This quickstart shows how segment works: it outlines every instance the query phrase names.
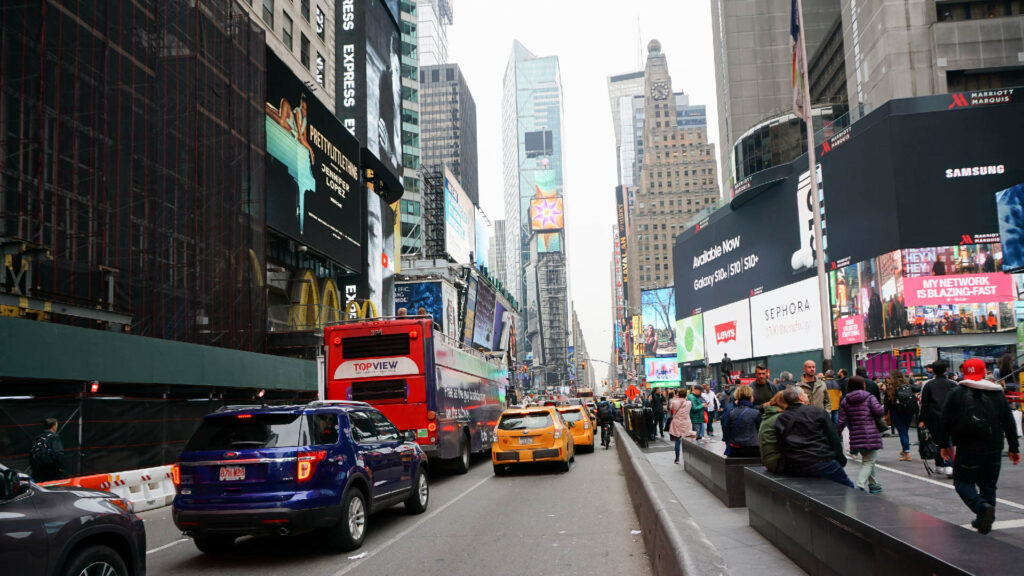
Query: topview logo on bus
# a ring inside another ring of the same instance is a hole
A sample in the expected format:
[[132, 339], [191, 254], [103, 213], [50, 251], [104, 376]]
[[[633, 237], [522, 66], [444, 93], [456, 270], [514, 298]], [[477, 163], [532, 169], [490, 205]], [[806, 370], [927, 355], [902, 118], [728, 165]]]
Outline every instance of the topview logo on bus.
[[398, 376], [418, 374], [420, 369], [412, 359], [404, 357], [397, 358], [356, 360], [343, 362], [336, 368], [333, 379], [353, 379], [372, 378], [388, 376]]

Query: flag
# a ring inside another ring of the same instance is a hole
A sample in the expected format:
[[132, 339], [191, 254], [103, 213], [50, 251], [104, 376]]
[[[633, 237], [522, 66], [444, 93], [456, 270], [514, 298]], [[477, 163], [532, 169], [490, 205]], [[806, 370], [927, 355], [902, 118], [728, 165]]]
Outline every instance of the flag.
[[801, 29], [801, 21], [798, 0], [792, 0], [791, 23], [791, 34], [793, 42], [792, 70], [793, 102], [794, 114], [805, 121], [809, 119], [804, 100], [804, 91], [807, 74], [806, 63], [804, 59], [803, 35]]

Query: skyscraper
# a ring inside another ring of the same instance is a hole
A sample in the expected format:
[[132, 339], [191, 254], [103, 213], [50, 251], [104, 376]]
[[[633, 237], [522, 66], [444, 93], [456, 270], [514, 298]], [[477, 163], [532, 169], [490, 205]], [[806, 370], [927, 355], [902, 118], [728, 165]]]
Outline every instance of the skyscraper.
[[489, 253], [492, 262], [490, 266], [493, 274], [507, 289], [509, 285], [506, 269], [507, 263], [505, 237], [505, 219], [494, 220], [493, 233], [489, 240], [490, 244]]
[[440, 173], [445, 165], [458, 180], [474, 205], [479, 205], [478, 176], [476, 104], [458, 64], [421, 66], [419, 75], [420, 95], [420, 136], [421, 164], [425, 170]]
[[535, 382], [553, 385], [567, 382], [569, 336], [564, 233], [562, 153], [562, 93], [558, 57], [537, 57], [516, 40], [504, 75], [502, 119], [504, 188], [505, 198], [506, 270], [509, 289], [524, 307], [523, 324], [517, 334], [520, 340], [520, 350], [532, 356], [536, 372]]
[[417, 15], [413, 9], [414, 5], [408, 2], [400, 2], [401, 32], [402, 124], [403, 180], [404, 194], [400, 204], [399, 216], [400, 224], [400, 255], [413, 255], [422, 253], [422, 230], [421, 183], [419, 175], [420, 161], [420, 152], [419, 87], [418, 72], [419, 68]]
[[448, 63], [448, 52], [447, 27], [453, 24], [453, 0], [415, 0], [417, 19], [417, 31], [419, 39], [419, 58], [421, 66], [432, 66]]

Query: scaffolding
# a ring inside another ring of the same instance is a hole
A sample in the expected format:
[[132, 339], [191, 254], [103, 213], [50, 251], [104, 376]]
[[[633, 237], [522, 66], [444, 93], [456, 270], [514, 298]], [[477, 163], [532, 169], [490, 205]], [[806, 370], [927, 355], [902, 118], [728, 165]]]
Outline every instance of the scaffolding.
[[422, 189], [423, 255], [424, 259], [447, 259], [447, 255], [445, 243], [445, 205], [444, 176], [440, 171], [423, 169], [421, 173]]
[[[45, 304], [59, 304], [62, 311], [40, 319], [80, 326], [121, 329], [140, 335], [248, 350], [263, 349], [267, 299], [263, 287], [265, 244], [264, 34], [232, 0], [173, 0], [103, 3], [46, 1], [4, 2], [0, 7], [0, 242], [10, 249], [6, 263], [12, 272], [32, 269], [32, 296]], [[5, 281], [0, 293], [19, 293], [27, 287]], [[17, 246], [45, 252], [49, 259], [34, 258]], [[110, 318], [85, 315], [82, 310], [110, 311]], [[18, 307], [3, 307], [4, 315], [26, 316]]]

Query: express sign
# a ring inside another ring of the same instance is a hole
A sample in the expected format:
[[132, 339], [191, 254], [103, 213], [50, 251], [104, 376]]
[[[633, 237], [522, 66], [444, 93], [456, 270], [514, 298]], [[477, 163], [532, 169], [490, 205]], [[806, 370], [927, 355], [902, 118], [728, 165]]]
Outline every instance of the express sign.
[[399, 357], [401, 358], [375, 359], [344, 362], [339, 365], [334, 374], [333, 379], [360, 379], [390, 376], [401, 376], [419, 374], [419, 368], [411, 358]]

